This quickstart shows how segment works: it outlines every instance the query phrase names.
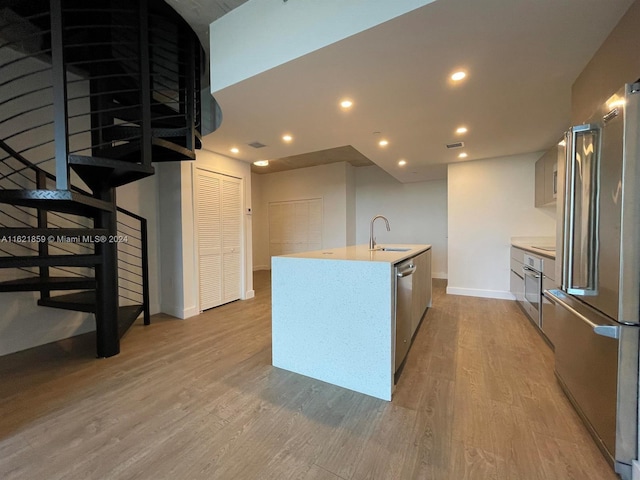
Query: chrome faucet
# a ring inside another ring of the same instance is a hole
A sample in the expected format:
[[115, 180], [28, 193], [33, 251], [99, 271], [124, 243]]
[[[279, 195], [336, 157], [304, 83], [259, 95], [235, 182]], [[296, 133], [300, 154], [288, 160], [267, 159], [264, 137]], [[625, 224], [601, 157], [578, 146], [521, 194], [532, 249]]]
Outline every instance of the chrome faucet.
[[370, 233], [369, 250], [375, 250], [376, 244], [373, 233], [373, 229], [374, 223], [376, 219], [381, 218], [385, 220], [386, 226], [387, 231], [390, 231], [390, 227], [387, 218], [382, 215], [377, 215], [372, 218], [372, 219], [370, 223]]

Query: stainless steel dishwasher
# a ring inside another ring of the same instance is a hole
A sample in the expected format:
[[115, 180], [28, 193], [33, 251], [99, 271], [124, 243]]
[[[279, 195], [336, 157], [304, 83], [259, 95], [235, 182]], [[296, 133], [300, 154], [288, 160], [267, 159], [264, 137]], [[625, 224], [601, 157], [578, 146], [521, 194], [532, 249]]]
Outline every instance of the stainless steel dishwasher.
[[412, 332], [411, 328], [412, 314], [412, 290], [413, 280], [412, 276], [416, 269], [413, 258], [396, 265], [395, 269], [396, 295], [395, 301], [396, 309], [395, 315], [396, 329], [395, 356], [395, 365], [394, 372], [397, 372], [403, 361], [410, 347]]

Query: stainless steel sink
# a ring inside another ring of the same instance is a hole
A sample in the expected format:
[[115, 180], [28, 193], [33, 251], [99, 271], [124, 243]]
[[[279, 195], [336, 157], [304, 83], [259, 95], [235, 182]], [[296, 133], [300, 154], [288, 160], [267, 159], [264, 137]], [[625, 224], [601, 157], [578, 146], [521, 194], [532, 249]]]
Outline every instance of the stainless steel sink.
[[386, 251], [401, 252], [405, 252], [411, 250], [410, 248], [391, 247], [383, 247], [379, 249], [382, 251]]

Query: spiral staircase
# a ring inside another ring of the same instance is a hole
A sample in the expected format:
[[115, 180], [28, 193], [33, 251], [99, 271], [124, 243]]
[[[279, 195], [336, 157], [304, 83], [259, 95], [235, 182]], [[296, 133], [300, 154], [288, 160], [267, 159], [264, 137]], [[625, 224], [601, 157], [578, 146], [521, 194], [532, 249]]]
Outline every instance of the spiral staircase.
[[145, 325], [150, 323], [146, 220], [116, 204], [116, 188], [154, 174], [154, 162], [193, 160], [201, 142], [203, 107], [212, 122], [208, 131], [217, 129], [220, 114], [213, 98], [200, 99], [204, 54], [196, 35], [175, 11], [161, 1], [137, 0], [0, 0], [0, 292], [37, 292], [39, 306], [95, 313], [98, 357], [109, 357], [119, 353], [121, 336], [142, 312]]

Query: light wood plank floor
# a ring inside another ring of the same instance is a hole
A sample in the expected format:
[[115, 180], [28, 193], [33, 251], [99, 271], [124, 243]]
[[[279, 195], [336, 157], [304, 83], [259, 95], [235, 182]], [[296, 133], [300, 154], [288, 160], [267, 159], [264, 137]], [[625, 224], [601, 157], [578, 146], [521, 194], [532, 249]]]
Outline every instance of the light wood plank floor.
[[553, 378], [553, 355], [513, 302], [445, 295], [441, 282], [435, 290], [434, 307], [428, 311], [410, 352], [393, 401], [389, 403], [271, 367], [270, 362], [270, 289], [268, 272], [259, 272], [255, 278], [256, 298], [223, 306], [186, 321], [156, 315], [151, 326], [135, 325], [122, 342], [122, 354], [110, 359], [94, 360], [91, 334], [0, 358], [0, 476], [3, 480], [190, 479], [296, 479], [300, 480], [425, 479], [609, 480], [617, 478], [601, 455]]

